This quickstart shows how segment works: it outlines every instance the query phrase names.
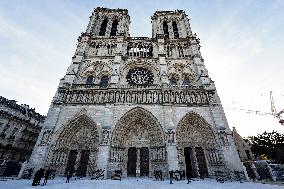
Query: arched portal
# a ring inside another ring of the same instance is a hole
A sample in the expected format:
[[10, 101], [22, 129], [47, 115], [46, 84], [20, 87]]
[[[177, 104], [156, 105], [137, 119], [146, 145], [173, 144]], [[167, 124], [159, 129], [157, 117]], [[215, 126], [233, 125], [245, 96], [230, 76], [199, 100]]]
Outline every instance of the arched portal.
[[206, 177], [214, 171], [215, 166], [220, 166], [223, 164], [220, 155], [219, 150], [219, 146], [216, 142], [215, 136], [209, 124], [206, 120], [199, 115], [193, 112], [188, 113], [179, 121], [176, 133], [176, 139], [179, 158], [179, 164], [181, 169], [186, 171], [186, 174], [191, 177], [195, 177], [199, 176], [202, 177]]
[[164, 133], [162, 128], [159, 122], [155, 116], [148, 111], [139, 107], [137, 107], [124, 114], [115, 126], [112, 133], [110, 155], [109, 167], [110, 175], [116, 170], [122, 170], [123, 176], [153, 176], [154, 170], [162, 170], [164, 174], [167, 174], [166, 148], [165, 144]]
[[49, 153], [49, 160], [47, 166], [55, 169], [57, 174], [63, 176], [69, 171], [73, 172], [79, 176], [83, 176], [90, 175], [92, 171], [96, 170], [96, 159], [99, 143], [99, 134], [98, 129], [95, 123], [87, 115], [81, 115], [73, 120], [68, 123], [68, 124], [58, 131], [56, 143]]

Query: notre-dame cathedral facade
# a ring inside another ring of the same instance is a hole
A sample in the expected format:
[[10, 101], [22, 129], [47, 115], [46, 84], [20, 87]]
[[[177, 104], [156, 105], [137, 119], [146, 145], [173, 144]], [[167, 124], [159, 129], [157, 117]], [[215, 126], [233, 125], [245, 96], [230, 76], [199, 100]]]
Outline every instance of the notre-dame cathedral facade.
[[152, 17], [152, 37], [130, 37], [129, 31], [130, 17], [126, 9], [118, 9], [96, 8], [91, 16], [86, 31], [79, 36], [77, 48], [65, 76], [61, 80], [49, 110], [43, 127], [28, 165], [37, 168], [43, 167], [56, 169], [57, 175], [65, 175], [67, 171], [74, 171], [79, 176], [87, 176], [99, 169], [105, 170], [105, 177], [109, 178], [115, 170], [122, 170], [123, 177], [132, 176], [147, 176], [152, 177], [155, 170], [161, 170], [166, 178], [169, 170], [184, 170], [194, 176], [208, 177], [214, 175], [215, 170], [242, 170], [242, 166], [219, 98], [213, 81], [209, 77], [200, 52], [200, 40], [192, 32], [188, 17], [183, 10], [169, 11], [156, 11]]

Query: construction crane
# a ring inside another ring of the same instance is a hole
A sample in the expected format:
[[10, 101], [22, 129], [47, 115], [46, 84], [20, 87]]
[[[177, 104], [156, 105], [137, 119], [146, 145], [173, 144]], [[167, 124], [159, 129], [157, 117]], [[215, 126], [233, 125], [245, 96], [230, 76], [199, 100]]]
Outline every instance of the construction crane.
[[278, 112], [276, 109], [273, 96], [272, 93], [272, 91], [270, 91], [270, 95], [271, 107], [271, 111], [273, 116], [278, 119], [280, 124], [284, 126], [284, 119], [282, 117], [283, 112], [284, 114], [284, 109]]
[[272, 93], [272, 91], [270, 91], [270, 96], [271, 108], [271, 112], [265, 112], [257, 110], [243, 109], [244, 108], [223, 107], [226, 109], [230, 110], [243, 112], [251, 114], [264, 115], [271, 115], [278, 119], [280, 124], [284, 126], [284, 118], [281, 116], [284, 115], [284, 109], [278, 112], [276, 109], [273, 96]]

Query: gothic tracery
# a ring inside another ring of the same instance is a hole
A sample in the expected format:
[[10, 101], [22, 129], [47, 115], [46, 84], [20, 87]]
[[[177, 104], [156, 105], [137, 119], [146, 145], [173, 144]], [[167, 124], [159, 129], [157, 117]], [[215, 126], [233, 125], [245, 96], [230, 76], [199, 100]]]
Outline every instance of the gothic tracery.
[[[71, 151], [77, 151], [78, 154], [77, 157], [78, 160], [80, 153], [85, 150], [90, 152], [90, 158], [88, 166], [88, 169], [94, 169], [95, 167], [96, 154], [98, 150], [99, 140], [99, 132], [97, 127], [95, 123], [89, 118], [85, 115], [81, 115], [75, 119], [65, 126], [62, 130], [58, 131], [58, 139], [52, 150], [50, 152], [50, 160], [51, 166], [55, 168], [60, 174], [64, 174], [66, 171], [68, 156], [70, 156]], [[79, 160], [76, 161], [78, 167], [78, 163], [79, 165]]]

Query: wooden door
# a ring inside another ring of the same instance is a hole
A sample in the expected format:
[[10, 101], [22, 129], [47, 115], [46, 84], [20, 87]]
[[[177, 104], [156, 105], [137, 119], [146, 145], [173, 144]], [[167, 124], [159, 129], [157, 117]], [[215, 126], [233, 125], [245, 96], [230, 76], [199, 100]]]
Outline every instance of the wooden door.
[[80, 163], [77, 171], [77, 175], [83, 177], [87, 176], [86, 175], [89, 158], [90, 152], [89, 150], [82, 150], [80, 161]]
[[203, 178], [208, 176], [208, 172], [206, 160], [203, 148], [201, 147], [196, 147], [195, 149], [197, 162], [198, 164], [199, 171], [200, 177], [204, 177]]
[[127, 170], [127, 176], [136, 176], [136, 169], [137, 153], [137, 149], [134, 147], [130, 147], [128, 150], [128, 155]]
[[190, 147], [185, 147], [184, 150], [185, 161], [186, 169], [186, 173], [187, 177], [191, 178], [195, 177], [195, 176], [192, 166], [191, 156], [192, 152], [192, 148]]
[[68, 159], [66, 168], [65, 172], [65, 176], [69, 170], [70, 171], [73, 173], [74, 171], [74, 167], [76, 162], [77, 154], [78, 153], [77, 150], [70, 150]]
[[146, 147], [144, 147], [140, 149], [140, 176], [149, 176], [149, 149]]

